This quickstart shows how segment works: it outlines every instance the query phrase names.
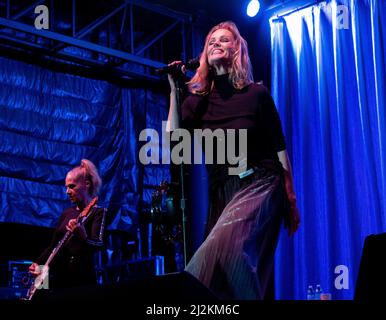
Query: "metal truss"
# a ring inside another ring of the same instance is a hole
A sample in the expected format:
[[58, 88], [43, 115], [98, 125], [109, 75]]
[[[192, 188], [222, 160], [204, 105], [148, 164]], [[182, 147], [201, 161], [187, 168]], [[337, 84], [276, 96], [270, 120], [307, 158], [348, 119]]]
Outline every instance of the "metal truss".
[[[171, 10], [165, 7], [138, 0], [91, 1], [83, 0], [52, 0], [44, 1], [0, 0], [0, 48], [10, 49], [27, 54], [39, 55], [40, 59], [68, 64], [72, 66], [76, 65], [91, 69], [108, 70], [116, 76], [128, 79], [142, 79], [159, 80], [159, 76], [155, 74], [154, 69], [164, 67], [165, 62], [180, 59], [184, 61], [188, 57], [192, 57], [192, 53], [197, 51], [194, 47], [195, 29], [192, 22], [192, 16]], [[34, 20], [39, 16], [34, 12], [37, 5], [44, 5], [48, 8], [49, 16], [49, 29], [36, 29]]]

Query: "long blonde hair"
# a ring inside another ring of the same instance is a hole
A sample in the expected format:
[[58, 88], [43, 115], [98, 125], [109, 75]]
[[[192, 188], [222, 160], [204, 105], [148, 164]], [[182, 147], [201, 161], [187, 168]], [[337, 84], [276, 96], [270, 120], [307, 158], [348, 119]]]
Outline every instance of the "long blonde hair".
[[74, 174], [76, 178], [82, 177], [85, 181], [89, 181], [90, 185], [88, 192], [90, 196], [95, 196], [98, 194], [102, 184], [102, 180], [99, 175], [98, 172], [97, 168], [95, 166], [90, 160], [86, 159], [82, 159], [80, 165], [72, 169], [70, 172]]
[[211, 36], [216, 30], [225, 29], [232, 33], [236, 44], [236, 48], [232, 59], [229, 77], [232, 84], [235, 89], [241, 89], [253, 82], [252, 68], [248, 52], [248, 46], [246, 40], [241, 35], [236, 25], [231, 21], [226, 21], [218, 24], [210, 30], [206, 38], [204, 48], [200, 58], [200, 65], [192, 79], [188, 83], [189, 92], [200, 95], [207, 95], [210, 91], [212, 87], [213, 77], [213, 72], [208, 62], [207, 53], [209, 41]]

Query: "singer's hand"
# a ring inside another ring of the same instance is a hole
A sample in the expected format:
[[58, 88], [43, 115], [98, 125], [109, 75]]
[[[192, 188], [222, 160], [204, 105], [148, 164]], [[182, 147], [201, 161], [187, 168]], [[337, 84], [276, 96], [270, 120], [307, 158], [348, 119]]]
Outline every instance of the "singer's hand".
[[297, 231], [300, 225], [300, 217], [299, 210], [296, 204], [292, 205], [291, 204], [290, 219], [289, 225], [288, 228], [288, 235], [291, 236]]
[[[176, 90], [175, 80], [171, 74], [168, 74], [168, 78], [170, 86], [172, 92], [175, 92]], [[167, 65], [170, 66], [174, 66], [172, 65], [182, 64], [182, 61], [174, 61], [171, 63]], [[181, 68], [181, 70], [185, 75], [186, 69], [184, 65]]]

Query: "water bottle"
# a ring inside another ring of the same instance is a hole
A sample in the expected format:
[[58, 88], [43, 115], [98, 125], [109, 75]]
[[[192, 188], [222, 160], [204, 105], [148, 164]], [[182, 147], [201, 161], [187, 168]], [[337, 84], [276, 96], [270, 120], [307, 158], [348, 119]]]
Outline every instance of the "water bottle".
[[309, 285], [307, 291], [307, 300], [313, 300], [315, 299], [315, 295], [314, 290], [312, 285]]
[[316, 287], [315, 292], [315, 300], [319, 300], [321, 299], [322, 289], [320, 284], [319, 283]]

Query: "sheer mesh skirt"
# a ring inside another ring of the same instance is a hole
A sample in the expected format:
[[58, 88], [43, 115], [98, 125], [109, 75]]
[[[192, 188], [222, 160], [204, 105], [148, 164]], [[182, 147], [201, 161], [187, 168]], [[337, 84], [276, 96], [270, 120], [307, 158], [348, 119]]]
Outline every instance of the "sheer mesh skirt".
[[228, 176], [227, 172], [212, 174], [213, 178], [211, 186], [211, 200], [208, 223], [208, 235], [206, 239], [196, 252], [186, 267], [186, 271], [193, 275], [222, 299], [263, 299], [273, 265], [273, 259], [282, 220], [288, 212], [288, 204], [284, 184], [281, 165], [277, 162], [270, 160], [254, 167], [254, 173], [242, 180], [237, 176]]

